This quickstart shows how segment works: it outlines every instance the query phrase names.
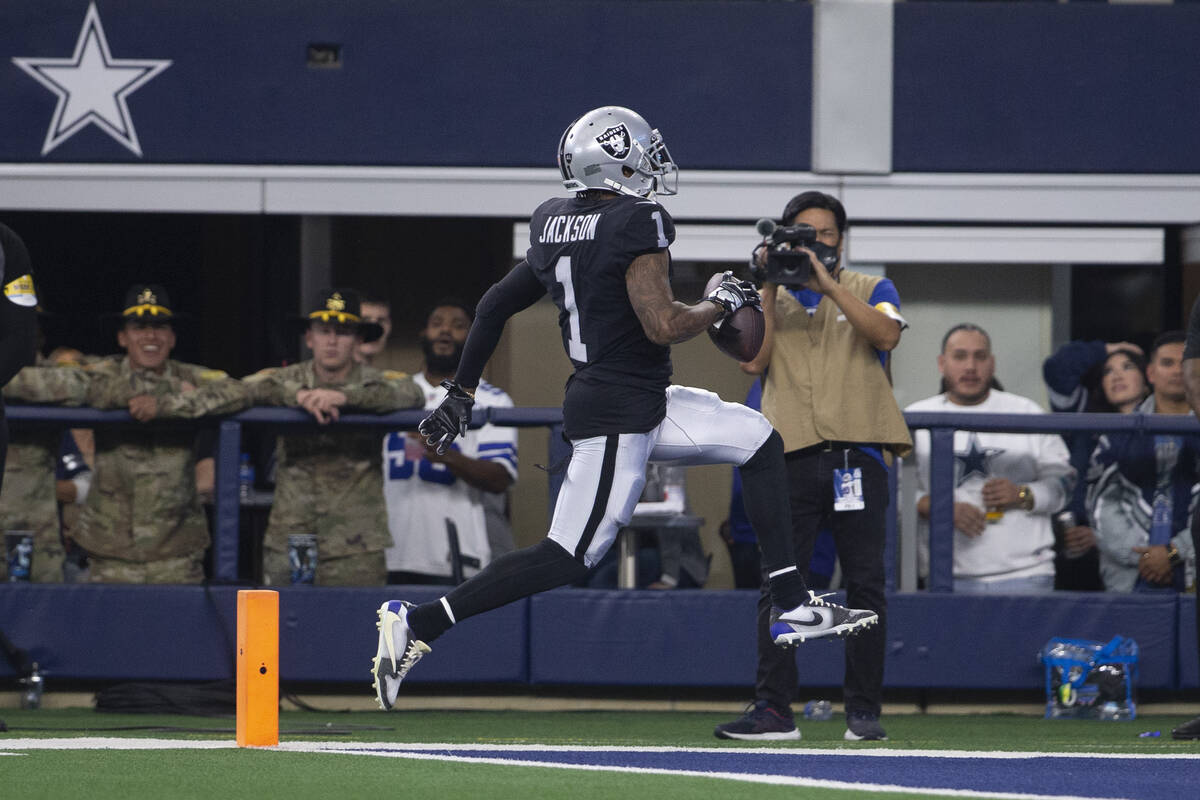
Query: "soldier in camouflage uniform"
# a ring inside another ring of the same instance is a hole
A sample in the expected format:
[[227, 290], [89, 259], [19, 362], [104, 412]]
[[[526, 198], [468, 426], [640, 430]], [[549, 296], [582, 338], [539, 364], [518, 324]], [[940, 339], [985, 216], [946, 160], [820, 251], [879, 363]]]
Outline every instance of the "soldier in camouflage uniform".
[[[56, 470], [64, 431], [54, 427], [33, 426], [15, 427], [10, 436], [8, 456], [4, 471], [4, 490], [0, 497], [0, 532], [28, 531], [33, 539], [29, 578], [30, 582], [59, 583], [64, 581], [65, 548], [61, 535], [58, 505], [56, 497]], [[24, 367], [2, 391], [6, 403], [54, 404], [78, 406], [85, 402], [89, 380], [84, 370], [71, 366], [57, 366], [47, 359], [39, 356], [37, 366]], [[6, 563], [0, 561], [0, 580], [7, 580]]]
[[[367, 428], [280, 435], [276, 447], [276, 489], [263, 546], [263, 582], [270, 585], [309, 581], [322, 585], [384, 585], [386, 578], [384, 551], [391, 543], [383, 497], [380, 431]], [[255, 404], [302, 407], [324, 426], [337, 420], [341, 411], [385, 412], [424, 406], [424, 395], [404, 373], [384, 372], [355, 362], [354, 353], [360, 343], [377, 339], [383, 332], [379, 325], [362, 321], [358, 294], [351, 289], [325, 292], [316, 310], [297, 321], [305, 326], [305, 340], [314, 358], [291, 366], [264, 370], [244, 380], [251, 385]]]
[[[95, 477], [75, 539], [90, 555], [91, 582], [166, 583], [200, 583], [203, 579], [203, 559], [210, 540], [206, 519], [195, 489], [195, 429], [148, 425], [144, 428], [98, 428], [95, 433]], [[168, 359], [175, 342], [174, 315], [165, 290], [155, 285], [137, 285], [128, 292], [117, 341], [128, 355], [89, 365], [88, 403], [98, 409], [126, 408], [139, 423], [159, 419], [189, 419], [235, 412], [249, 406], [249, 388], [220, 371]]]

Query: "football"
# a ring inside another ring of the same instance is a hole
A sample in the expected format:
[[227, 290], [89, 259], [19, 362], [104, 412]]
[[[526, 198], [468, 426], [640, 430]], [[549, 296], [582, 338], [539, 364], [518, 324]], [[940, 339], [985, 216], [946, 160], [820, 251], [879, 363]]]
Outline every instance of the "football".
[[[740, 362], [751, 361], [762, 347], [765, 331], [764, 315], [760, 309], [747, 305], [738, 309], [717, 329], [709, 326], [708, 334], [715, 346], [723, 353]], [[705, 297], [720, 284], [723, 275], [719, 273], [710, 278], [704, 290]]]

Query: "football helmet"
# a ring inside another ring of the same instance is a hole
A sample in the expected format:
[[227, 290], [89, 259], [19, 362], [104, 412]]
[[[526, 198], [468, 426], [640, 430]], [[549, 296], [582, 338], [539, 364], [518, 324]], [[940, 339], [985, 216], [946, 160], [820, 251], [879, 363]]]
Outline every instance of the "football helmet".
[[569, 125], [562, 135], [558, 151], [558, 161], [565, 188], [572, 191], [595, 189], [640, 197], [648, 197], [654, 194], [672, 195], [677, 193], [678, 171], [658, 130], [653, 128], [637, 113], [627, 108], [616, 106], [606, 106], [592, 110]]

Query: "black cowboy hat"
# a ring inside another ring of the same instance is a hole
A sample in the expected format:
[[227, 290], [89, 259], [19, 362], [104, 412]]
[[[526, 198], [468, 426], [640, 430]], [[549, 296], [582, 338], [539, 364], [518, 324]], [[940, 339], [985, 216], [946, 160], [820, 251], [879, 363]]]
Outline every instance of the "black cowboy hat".
[[292, 323], [303, 332], [313, 321], [326, 322], [353, 327], [364, 342], [372, 342], [383, 336], [383, 327], [377, 323], [365, 321], [362, 316], [360, 295], [356, 290], [347, 288], [338, 288], [323, 291], [313, 309], [304, 316], [291, 318]]
[[132, 320], [148, 322], [162, 322], [173, 323], [186, 317], [173, 309], [168, 291], [159, 284], [138, 283], [131, 286], [126, 292], [121, 311], [101, 315], [105, 318], [123, 321]]

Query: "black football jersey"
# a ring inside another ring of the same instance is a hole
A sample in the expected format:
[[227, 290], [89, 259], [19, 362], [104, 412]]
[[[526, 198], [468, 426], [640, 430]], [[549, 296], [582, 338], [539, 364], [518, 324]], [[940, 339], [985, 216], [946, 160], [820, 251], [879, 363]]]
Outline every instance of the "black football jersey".
[[667, 211], [654, 200], [618, 195], [611, 199], [554, 198], [540, 205], [531, 218], [527, 261], [558, 307], [564, 348], [576, 369], [567, 386], [564, 408], [564, 433], [571, 439], [614, 433], [640, 433], [654, 428], [665, 415], [665, 393], [672, 371], [668, 347], [650, 342], [629, 300], [626, 284], [626, 270], [637, 256], [667, 249], [676, 236], [673, 221]]

